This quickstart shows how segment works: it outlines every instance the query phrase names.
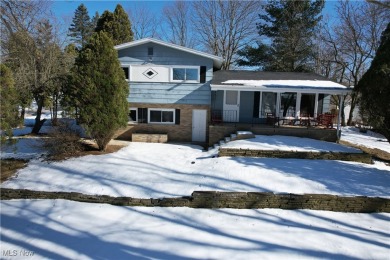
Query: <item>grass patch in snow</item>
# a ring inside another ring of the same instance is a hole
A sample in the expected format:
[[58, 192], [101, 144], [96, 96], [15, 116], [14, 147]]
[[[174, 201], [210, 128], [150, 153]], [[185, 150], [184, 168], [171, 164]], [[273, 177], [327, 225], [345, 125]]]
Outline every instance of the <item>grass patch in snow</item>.
[[1, 171], [1, 183], [2, 183], [15, 175], [15, 174], [18, 170], [23, 168], [27, 166], [28, 161], [24, 160], [16, 159], [2, 159], [1, 161], [0, 159]]

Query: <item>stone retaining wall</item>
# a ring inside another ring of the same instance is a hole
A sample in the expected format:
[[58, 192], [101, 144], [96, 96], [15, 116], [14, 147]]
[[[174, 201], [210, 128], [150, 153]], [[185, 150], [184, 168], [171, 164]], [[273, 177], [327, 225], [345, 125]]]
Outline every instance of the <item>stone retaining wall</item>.
[[337, 133], [336, 129], [322, 129], [310, 127], [311, 128], [299, 127], [291, 127], [285, 126], [275, 127], [264, 125], [239, 124], [235, 125], [234, 123], [231, 124], [227, 123], [223, 125], [209, 125], [209, 145], [211, 146], [221, 140], [233, 133], [237, 131], [250, 131], [256, 135], [278, 135], [289, 136], [302, 137], [325, 141], [332, 142], [337, 142]]
[[219, 156], [238, 157], [253, 157], [276, 158], [285, 158], [308, 159], [316, 159], [333, 160], [352, 161], [371, 164], [372, 162], [372, 157], [370, 154], [362, 153], [353, 153], [331, 152], [313, 152], [291, 151], [262, 150], [247, 149], [225, 148], [219, 148]]
[[262, 192], [228, 192], [206, 191], [194, 191], [192, 195], [187, 197], [152, 199], [145, 199], [126, 197], [114, 197], [103, 195], [89, 195], [72, 192], [47, 192], [16, 189], [3, 189], [1, 191], [1, 200], [20, 199], [62, 199], [92, 203], [102, 203], [123, 206], [142, 206], [151, 207], [155, 206], [164, 207], [181, 207], [204, 208], [227, 208], [248, 209], [261, 208], [298, 209], [325, 210], [329, 211], [362, 213], [383, 212], [390, 213], [390, 199], [375, 197], [365, 197], [361, 196], [355, 197], [349, 197], [319, 194], [305, 194], [301, 195], [293, 194], [278, 194]]
[[132, 141], [135, 142], [139, 142], [158, 143], [167, 143], [168, 141], [168, 135], [166, 134], [154, 134], [136, 133], [132, 133]]

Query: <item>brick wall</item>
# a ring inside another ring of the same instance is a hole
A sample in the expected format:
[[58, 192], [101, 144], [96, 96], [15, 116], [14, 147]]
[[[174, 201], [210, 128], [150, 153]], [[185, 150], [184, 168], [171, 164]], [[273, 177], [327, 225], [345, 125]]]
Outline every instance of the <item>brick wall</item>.
[[[180, 125], [149, 124], [130, 124], [125, 128], [118, 130], [113, 139], [126, 140], [132, 141], [132, 133], [164, 134], [168, 134], [168, 141], [179, 142], [192, 142], [192, 110], [197, 109], [203, 109], [207, 110], [207, 121], [209, 117], [209, 106], [203, 105], [193, 105], [171, 104], [131, 104], [131, 107], [144, 108], [163, 108], [180, 109]], [[206, 137], [208, 134], [207, 130]]]
[[72, 192], [50, 192], [36, 191], [17, 189], [7, 189], [1, 188], [1, 200], [20, 199], [62, 199], [92, 203], [102, 203], [123, 206], [143, 206], [150, 207], [154, 206], [165, 207], [181, 207], [204, 208], [229, 208], [248, 209], [261, 208], [298, 209], [325, 210], [329, 211], [362, 213], [383, 212], [390, 213], [390, 199], [375, 197], [362, 197], [364, 196], [350, 197], [321, 194], [305, 194], [301, 195], [293, 194], [277, 194], [266, 192], [229, 192], [207, 191], [194, 191], [191, 196], [186, 197], [154, 199], [156, 198], [145, 199], [126, 197], [114, 197], [103, 195], [89, 195]]
[[238, 157], [252, 157], [275, 158], [285, 158], [308, 159], [316, 159], [333, 160], [352, 161], [371, 164], [372, 162], [372, 155], [365, 153], [353, 153], [331, 152], [314, 152], [292, 151], [263, 150], [247, 149], [225, 148], [219, 148], [219, 156]]

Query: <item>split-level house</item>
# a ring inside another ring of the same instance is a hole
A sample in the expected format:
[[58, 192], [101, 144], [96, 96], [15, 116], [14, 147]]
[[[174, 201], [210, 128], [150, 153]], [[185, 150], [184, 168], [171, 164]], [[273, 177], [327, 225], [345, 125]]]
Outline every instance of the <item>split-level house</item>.
[[[345, 96], [350, 90], [344, 86], [312, 73], [296, 73], [220, 70], [223, 59], [213, 55], [151, 38], [147, 38], [115, 46], [122, 67], [130, 88], [129, 101], [129, 126], [118, 134], [118, 138], [122, 139], [131, 140], [134, 133], [154, 134], [162, 134], [167, 135], [169, 141], [180, 142], [187, 142], [212, 143], [237, 130], [249, 130], [259, 134], [283, 134], [305, 136], [321, 139], [321, 135], [314, 131], [318, 130], [307, 126], [318, 125], [317, 119], [322, 115], [330, 112], [330, 105], [331, 95]], [[333, 140], [337, 135], [336, 130], [332, 129], [325, 136], [331, 135]], [[304, 121], [306, 127], [299, 127]]]

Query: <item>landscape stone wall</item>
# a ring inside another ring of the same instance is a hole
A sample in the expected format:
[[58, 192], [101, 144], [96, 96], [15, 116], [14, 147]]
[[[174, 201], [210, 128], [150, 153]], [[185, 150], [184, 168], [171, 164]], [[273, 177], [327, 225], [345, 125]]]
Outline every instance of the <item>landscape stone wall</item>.
[[232, 148], [219, 148], [219, 156], [236, 157], [252, 157], [275, 158], [284, 158], [307, 159], [316, 159], [333, 160], [352, 161], [370, 164], [372, 163], [372, 155], [365, 153], [353, 153], [331, 152], [314, 152], [292, 151], [263, 150], [246, 149]]
[[237, 131], [250, 131], [256, 135], [280, 135], [287, 136], [304, 137], [319, 140], [331, 142], [337, 142], [337, 134], [336, 129], [322, 129], [310, 127], [311, 128], [295, 127], [288, 127], [284, 126], [276, 127], [264, 125], [240, 124], [235, 125], [233, 124], [227, 124], [223, 125], [209, 125], [209, 145], [212, 145], [229, 136]]
[[170, 207], [212, 208], [226, 208], [249, 209], [271, 208], [286, 209], [304, 209], [334, 211], [339, 212], [367, 213], [378, 212], [385, 212], [390, 213], [390, 199], [375, 197], [366, 197], [362, 196], [352, 197], [318, 194], [305, 194], [301, 195], [293, 194], [277, 194], [265, 192], [229, 192], [207, 191], [194, 191], [191, 196], [174, 198], [157, 198], [145, 199], [126, 197], [114, 197], [103, 195], [89, 195], [72, 192], [52, 192], [34, 191], [22, 189], [3, 189], [1, 191], [1, 200], [22, 199], [63, 199], [81, 202], [96, 203], [103, 203], [121, 206]]
[[168, 135], [166, 134], [147, 134], [137, 133], [133, 133], [132, 136], [132, 142], [139, 142], [158, 143], [167, 143], [168, 141]]

